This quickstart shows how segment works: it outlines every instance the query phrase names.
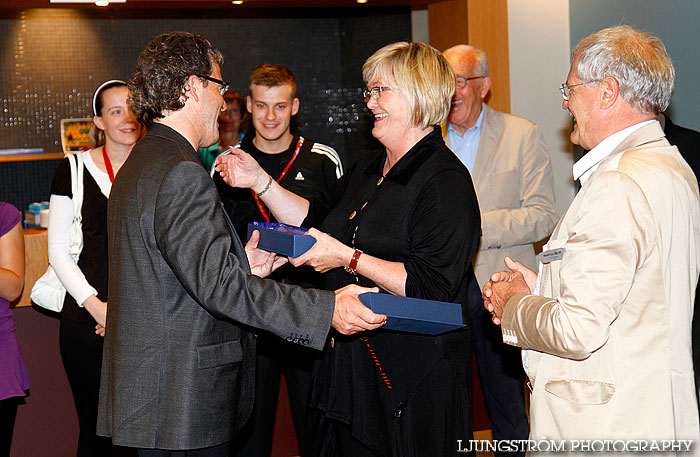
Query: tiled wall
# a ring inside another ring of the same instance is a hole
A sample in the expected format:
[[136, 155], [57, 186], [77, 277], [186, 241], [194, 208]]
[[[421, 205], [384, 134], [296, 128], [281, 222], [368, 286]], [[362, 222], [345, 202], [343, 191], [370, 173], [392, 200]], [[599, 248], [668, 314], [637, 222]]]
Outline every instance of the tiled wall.
[[[152, 38], [161, 33], [178, 30], [202, 34], [224, 53], [225, 61], [222, 72], [233, 88], [246, 94], [248, 74], [261, 62], [280, 62], [291, 68], [297, 79], [301, 107], [296, 123], [300, 132], [308, 138], [334, 146], [348, 163], [354, 162], [367, 148], [376, 146], [370, 135], [371, 121], [361, 96], [361, 65], [372, 52], [387, 43], [411, 39], [410, 11], [406, 9], [381, 10], [363, 9], [330, 9], [268, 10], [240, 13], [223, 10], [98, 10], [42, 9], [0, 13], [0, 148], [41, 147], [46, 152], [60, 152], [60, 119], [91, 116], [91, 94], [102, 81], [113, 78], [128, 79], [139, 53]], [[32, 201], [48, 199], [50, 183], [57, 161], [0, 163], [0, 200], [8, 201], [23, 209]]]

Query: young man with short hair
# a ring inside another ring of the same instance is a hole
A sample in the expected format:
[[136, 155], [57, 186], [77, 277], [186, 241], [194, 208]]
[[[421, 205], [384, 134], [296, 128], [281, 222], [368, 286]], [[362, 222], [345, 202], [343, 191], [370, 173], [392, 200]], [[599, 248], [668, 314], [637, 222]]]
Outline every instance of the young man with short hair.
[[[333, 148], [291, 133], [292, 118], [299, 112], [299, 100], [296, 96], [296, 81], [291, 71], [282, 64], [261, 64], [251, 74], [249, 80], [250, 93], [245, 104], [251, 116], [254, 132], [245, 136], [240, 148], [253, 156], [267, 173], [285, 188], [309, 200], [328, 190], [343, 173], [342, 164], [337, 153]], [[298, 439], [302, 442], [306, 420], [307, 399], [313, 362], [317, 356], [314, 351], [296, 347], [266, 332], [257, 338], [257, 360], [255, 406], [250, 420], [237, 439], [239, 456], [270, 456], [281, 369], [284, 364], [293, 418]], [[216, 178], [226, 208], [239, 235], [245, 238], [249, 222], [275, 221], [263, 203], [248, 189], [232, 188]], [[295, 268], [286, 264], [272, 276], [279, 281], [316, 288], [321, 285], [320, 275], [308, 267]]]

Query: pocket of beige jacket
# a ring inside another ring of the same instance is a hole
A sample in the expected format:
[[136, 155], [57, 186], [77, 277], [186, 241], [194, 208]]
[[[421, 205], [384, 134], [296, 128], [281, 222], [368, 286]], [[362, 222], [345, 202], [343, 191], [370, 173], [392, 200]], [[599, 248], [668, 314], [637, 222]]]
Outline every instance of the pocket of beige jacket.
[[550, 379], [545, 385], [545, 390], [549, 393], [558, 397], [575, 403], [584, 404], [604, 404], [609, 402], [615, 391], [615, 385], [610, 383], [598, 381], [586, 380]]

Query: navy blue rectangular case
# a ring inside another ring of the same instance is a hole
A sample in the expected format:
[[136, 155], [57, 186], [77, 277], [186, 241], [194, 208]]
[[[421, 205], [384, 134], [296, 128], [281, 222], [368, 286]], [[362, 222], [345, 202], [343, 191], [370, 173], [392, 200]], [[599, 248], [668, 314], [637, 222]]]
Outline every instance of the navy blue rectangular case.
[[389, 294], [368, 292], [359, 295], [361, 302], [375, 313], [387, 315], [387, 323], [383, 329], [422, 334], [434, 335], [465, 327], [462, 315], [462, 308], [460, 304], [397, 296]]
[[260, 232], [259, 248], [289, 257], [298, 257], [310, 249], [315, 244], [316, 240], [312, 237], [305, 234], [307, 229], [292, 226], [280, 223], [262, 222], [253, 222], [248, 224], [248, 240], [255, 229]]

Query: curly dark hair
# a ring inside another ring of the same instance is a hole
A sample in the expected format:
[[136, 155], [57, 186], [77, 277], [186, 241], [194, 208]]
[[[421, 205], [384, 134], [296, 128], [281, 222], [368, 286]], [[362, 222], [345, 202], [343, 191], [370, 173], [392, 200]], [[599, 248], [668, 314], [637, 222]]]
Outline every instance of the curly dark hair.
[[185, 32], [172, 32], [155, 37], [140, 55], [133, 73], [127, 85], [130, 91], [129, 102], [140, 123], [147, 126], [157, 119], [164, 117], [164, 112], [181, 110], [184, 106], [186, 99], [184, 93], [188, 78], [193, 75], [212, 75], [214, 62], [220, 66], [223, 64], [223, 56], [205, 37]]

